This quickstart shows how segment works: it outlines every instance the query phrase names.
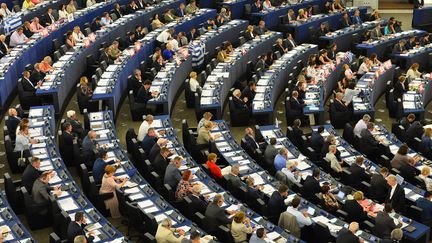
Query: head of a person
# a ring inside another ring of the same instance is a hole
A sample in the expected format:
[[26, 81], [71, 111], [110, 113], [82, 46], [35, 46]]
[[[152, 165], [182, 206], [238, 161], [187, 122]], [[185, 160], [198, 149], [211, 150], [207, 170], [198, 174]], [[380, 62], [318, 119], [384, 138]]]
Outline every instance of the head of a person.
[[432, 128], [426, 128], [424, 131], [424, 136], [429, 137], [429, 138], [432, 137]]
[[63, 125], [63, 130], [70, 133], [72, 130], [72, 126], [69, 122], [65, 122]]
[[235, 89], [233, 92], [233, 96], [237, 98], [240, 98], [241, 92], [239, 89]]
[[254, 179], [252, 178], [254, 177], [248, 176], [246, 179], [246, 183], [249, 187], [253, 187], [255, 183]]
[[350, 231], [354, 234], [358, 231], [359, 227], [359, 224], [356, 222], [351, 222], [349, 226], [349, 231]]
[[336, 139], [334, 135], [330, 135], [326, 137], [325, 142], [329, 143], [330, 144], [335, 144], [336, 143]]
[[254, 29], [252, 25], [248, 25], [247, 30], [247, 32], [251, 33], [252, 31], [253, 33], [253, 29]]
[[319, 180], [321, 171], [320, 170], [319, 168], [314, 168], [312, 174], [312, 175], [315, 179]]
[[391, 203], [385, 203], [384, 208], [384, 212], [389, 213], [391, 213], [393, 211], [393, 207], [392, 207]]
[[147, 135], [150, 137], [157, 137], [156, 131], [155, 128], [151, 127], [150, 127], [147, 132]]
[[416, 118], [415, 114], [412, 114], [412, 113], [407, 116], [407, 121], [410, 123], [414, 122]]
[[259, 20], [259, 26], [260, 28], [264, 28], [265, 26], [265, 21], [261, 20], [260, 22]]
[[238, 165], [233, 165], [231, 168], [231, 173], [235, 175], [238, 175], [240, 172], [240, 166]]
[[279, 149], [279, 154], [285, 158], [286, 160], [288, 157], [288, 149], [284, 148], [286, 147], [281, 147], [283, 148]]
[[88, 80], [86, 76], [83, 76], [81, 77], [79, 82], [81, 86], [87, 85], [88, 84]]
[[406, 144], [402, 144], [399, 148], [397, 152], [398, 154], [403, 155], [407, 155], [408, 153], [409, 148]]
[[47, 184], [49, 182], [50, 178], [50, 174], [47, 170], [46, 172], [44, 172], [39, 176], [39, 180], [45, 184]]
[[287, 186], [283, 184], [281, 184], [278, 189], [278, 191], [280, 194], [281, 195], [286, 197], [288, 194], [288, 186]]
[[403, 46], [406, 44], [406, 40], [403, 39], [399, 41], [399, 43], [402, 47]]
[[256, 230], [256, 234], [259, 239], [264, 239], [266, 237], [266, 233], [265, 228], [259, 228]]
[[395, 176], [393, 175], [389, 175], [388, 177], [387, 175], [386, 181], [387, 179], [387, 184], [392, 187], [396, 186], [397, 184], [397, 180]]
[[96, 138], [97, 134], [94, 130], [90, 130], [88, 133], [88, 137], [92, 140]]
[[207, 157], [208, 157], [208, 161], [213, 162], [211, 163], [216, 163], [217, 159], [217, 155], [214, 153], [209, 153]]
[[166, 158], [169, 156], [169, 149], [165, 147], [164, 147], [160, 149], [160, 152], [163, 157]]
[[341, 101], [343, 97], [343, 93], [342, 92], [338, 92], [337, 94], [336, 92], [336, 99], [340, 101], [340, 99]]
[[368, 130], [371, 131], [373, 130], [375, 125], [374, 124], [373, 122], [370, 122], [366, 125]]
[[287, 161], [286, 164], [286, 168], [291, 171], [292, 170], [295, 168], [295, 163], [292, 161]]
[[299, 15], [304, 15], [304, 9], [299, 9], [298, 12]]
[[134, 71], [134, 75], [137, 79], [141, 79], [141, 70], [139, 69], [135, 69]]
[[99, 151], [99, 157], [104, 160], [107, 160], [108, 158], [108, 154], [106, 150], [102, 149]]
[[292, 97], [297, 99], [298, 97], [298, 91], [293, 91], [291, 95]]
[[76, 212], [74, 218], [75, 218], [75, 222], [79, 222], [80, 223], [84, 222], [84, 213], [82, 212]]
[[167, 218], [166, 218], [162, 220], [161, 225], [163, 227], [169, 229], [171, 228], [171, 219]]
[[197, 79], [197, 73], [193, 71], [194, 72], [191, 72], [189, 76], [190, 76], [190, 79]]
[[207, 130], [211, 130], [213, 126], [213, 123], [210, 121], [205, 120], [203, 125]]
[[236, 223], [243, 223], [243, 222], [245, 219], [246, 218], [245, 213], [240, 211], [241, 212], [237, 212], [233, 217], [233, 221]]
[[364, 199], [364, 195], [362, 191], [356, 191], [353, 195], [354, 200], [359, 201], [363, 200]]
[[329, 152], [333, 153], [334, 154], [335, 154], [337, 150], [336, 145], [330, 145], [329, 148]]
[[365, 114], [365, 116], [364, 114], [362, 119], [366, 124], [370, 121], [370, 117], [371, 118], [369, 114]]
[[424, 198], [430, 200], [432, 199], [432, 192], [425, 191]]
[[86, 237], [83, 235], [79, 235], [75, 237], [73, 243], [87, 243]]
[[206, 112], [203, 114], [203, 118], [207, 121], [210, 121], [212, 119], [213, 115], [211, 112]]
[[295, 119], [293, 123], [293, 126], [299, 128], [301, 125], [301, 120], [299, 119]]
[[147, 90], [151, 87], [151, 83], [153, 83], [149, 80], [145, 80], [147, 81], [143, 82], [143, 85], [146, 90]]
[[247, 127], [245, 130], [245, 134], [248, 135], [254, 136], [254, 132], [252, 128], [251, 127]]
[[398, 242], [402, 240], [403, 236], [403, 232], [400, 228], [397, 228], [393, 229], [390, 236], [391, 240], [397, 241]]
[[8, 115], [11, 116], [17, 116], [17, 110], [14, 108], [9, 108], [8, 111]]
[[177, 156], [172, 159], [172, 163], [178, 168], [180, 168], [182, 164], [183, 158], [181, 156]]
[[224, 197], [220, 194], [216, 194], [213, 199], [212, 203], [215, 205], [219, 206], [223, 205], [224, 201]]
[[76, 112], [74, 110], [70, 110], [68, 111], [67, 112], [67, 117], [71, 119], [76, 119]]
[[380, 167], [380, 173], [384, 178], [388, 176], [389, 172], [389, 171], [386, 167], [382, 167], [381, 169]]
[[357, 158], [356, 156], [355, 162], [358, 166], [362, 166], [364, 161], [364, 157], [362, 156], [358, 156]]
[[299, 197], [295, 196], [291, 202], [292, 207], [296, 208], [300, 205], [301, 199]]
[[168, 140], [164, 138], [159, 138], [156, 143], [157, 143], [158, 147], [161, 148], [166, 146], [168, 142]]
[[197, 183], [198, 184], [194, 184], [192, 187], [192, 193], [195, 195], [200, 195], [201, 193], [201, 185]]
[[184, 170], [182, 173], [182, 180], [187, 181], [188, 181], [192, 178], [192, 174], [193, 175], [191, 171], [187, 169], [188, 170]]
[[115, 175], [114, 174], [116, 170], [116, 169], [115, 167], [111, 165], [107, 165], [105, 168], [105, 174], [109, 176]]
[[275, 144], [276, 146], [277, 140], [277, 139], [273, 137], [271, 139], [270, 137], [269, 144], [274, 146]]
[[192, 242], [193, 243], [199, 243], [201, 239], [200, 233], [199, 232], [195, 230], [196, 231], [192, 231], [189, 237]]
[[32, 166], [37, 169], [41, 168], [40, 167], [40, 159], [37, 157], [32, 157], [30, 161]]

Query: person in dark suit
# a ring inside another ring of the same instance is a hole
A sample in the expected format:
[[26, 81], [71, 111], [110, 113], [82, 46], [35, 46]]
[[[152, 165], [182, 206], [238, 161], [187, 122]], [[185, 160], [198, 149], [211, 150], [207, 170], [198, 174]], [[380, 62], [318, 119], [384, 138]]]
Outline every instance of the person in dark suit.
[[349, 17], [347, 12], [344, 12], [342, 16], [341, 22], [341, 26], [344, 28], [348, 27], [352, 25], [352, 23]]
[[262, 185], [255, 186], [255, 182], [253, 178], [249, 176], [248, 176], [246, 180], [247, 188], [247, 196], [248, 200], [250, 200], [263, 199], [264, 195], [262, 191], [263, 187]]
[[129, 2], [131, 3], [126, 6], [126, 11], [125, 9], [126, 14], [131, 14], [138, 10], [138, 6], [136, 4], [134, 0], [132, 0]]
[[374, 123], [370, 122], [367, 125], [367, 129], [363, 129], [360, 133], [361, 137], [360, 136], [361, 151], [367, 155], [373, 157], [373, 158], [377, 158], [386, 153], [388, 148], [385, 149], [384, 146], [380, 145], [379, 141], [375, 139], [371, 132], [373, 131], [374, 127]]
[[176, 12], [177, 17], [184, 17], [186, 14], [185, 5], [184, 3], [180, 3], [179, 7]]
[[164, 147], [160, 149], [160, 153], [155, 157], [154, 161], [151, 161], [154, 169], [157, 174], [162, 177], [163, 176], [165, 175], [166, 168], [168, 165], [169, 148]]
[[292, 135], [293, 141], [292, 141], [299, 149], [302, 145], [302, 136], [304, 135], [303, 130], [300, 129], [301, 124], [301, 120], [299, 119], [295, 119], [293, 123], [292, 130]]
[[245, 134], [244, 138], [248, 147], [253, 150], [255, 151], [257, 149], [265, 150], [265, 142], [261, 142], [256, 140], [256, 137], [254, 131], [251, 127], [247, 127], [245, 130]]
[[114, 64], [114, 60], [110, 58], [109, 54], [110, 52], [110, 47], [106, 47], [102, 53], [101, 53], [99, 57], [99, 61], [100, 63], [104, 61], [109, 65]]
[[72, 125], [68, 122], [63, 123], [63, 130], [61, 135], [59, 139], [61, 139], [62, 142], [60, 148], [60, 152], [62, 156], [63, 159], [67, 165], [72, 165], [74, 161], [73, 160], [73, 147], [74, 137], [72, 133], [72, 129], [73, 129]]
[[30, 77], [30, 72], [28, 71], [24, 71], [23, 74], [22, 81], [21, 83], [24, 91], [29, 92], [35, 93], [37, 88], [40, 87], [41, 84], [39, 83], [35, 84], [31, 81]]
[[303, 121], [304, 119], [304, 114], [303, 116], [304, 111], [303, 109], [305, 105], [303, 101], [299, 99], [299, 95], [298, 91], [293, 91], [289, 100], [289, 103], [290, 111], [293, 115], [293, 119], [300, 119], [300, 121]]
[[282, 55], [283, 55], [288, 52], [288, 48], [285, 47], [282, 39], [280, 38], [276, 40], [275, 52], [279, 52], [281, 56]]
[[250, 112], [251, 110], [249, 106], [248, 105], [248, 101], [249, 101], [247, 97], [241, 98], [241, 91], [238, 89], [237, 89], [233, 91], [233, 98], [232, 98], [234, 105], [236, 109], [242, 110]]
[[350, 112], [349, 107], [348, 109], [348, 104], [342, 101], [343, 95], [343, 93], [339, 92], [335, 94], [337, 95], [336, 96], [333, 103], [334, 107], [336, 112]]
[[165, 147], [167, 145], [168, 141], [167, 139], [163, 138], [159, 138], [156, 143], [152, 148], [149, 153], [148, 157], [150, 161], [154, 161], [157, 156], [160, 152], [161, 148]]
[[404, 117], [399, 121], [399, 125], [403, 126], [403, 129], [404, 127], [405, 131], [407, 131], [411, 125], [415, 120], [416, 118], [415, 114], [410, 113], [407, 117]]
[[[260, 70], [264, 71], [268, 69], [268, 66], [266, 62], [267, 56], [267, 55], [263, 54], [265, 55], [261, 55], [258, 60], [256, 64], [255, 65], [255, 70]], [[244, 91], [246, 88], [243, 90]]]
[[127, 47], [134, 46], [135, 44], [136, 39], [135, 38], [135, 34], [134, 32], [130, 32], [129, 34], [128, 32], [128, 37], [126, 38], [124, 42], [124, 46]]
[[387, 195], [386, 199], [386, 203], [390, 203], [396, 212], [401, 213], [405, 212], [405, 193], [403, 188], [399, 185], [398, 185], [396, 177], [393, 175], [389, 175], [386, 179], [390, 187], [389, 193]]
[[120, 165], [120, 161], [119, 160], [115, 161], [116, 160], [110, 160], [108, 156], [107, 151], [103, 150], [102, 150], [100, 151], [99, 152], [99, 158], [96, 159], [93, 165], [92, 172], [92, 174], [96, 184], [100, 184], [102, 180], [103, 176], [105, 172], [105, 167], [108, 165], [116, 165], [114, 164]]
[[353, 186], [356, 188], [358, 188], [362, 181], [368, 182], [370, 181], [370, 177], [362, 166], [363, 166], [364, 158], [361, 156], [360, 156], [356, 158], [355, 163], [352, 164], [348, 170], [351, 172], [351, 181], [353, 182]]
[[400, 76], [398, 80], [399, 81], [395, 83], [393, 91], [394, 93], [394, 97], [395, 101], [399, 99], [401, 99], [402, 101], [403, 95], [403, 94], [407, 92], [408, 90], [408, 84], [406, 81], [406, 80], [405, 76]]
[[93, 233], [91, 232], [89, 237], [86, 237], [86, 235], [84, 229], [87, 225], [87, 221], [85, 217], [83, 212], [79, 211], [80, 212], [76, 212], [74, 217], [76, 221], [71, 221], [68, 226], [67, 231], [67, 242], [70, 243], [74, 243], [74, 240], [76, 236], [85, 236], [86, 238], [86, 242], [88, 243], [92, 243], [94, 239]]
[[383, 35], [381, 31], [381, 27], [380, 24], [377, 24], [377, 25], [374, 29], [370, 31], [370, 37], [372, 40], [376, 40], [380, 39]]
[[31, 160], [30, 164], [28, 164], [23, 173], [21, 179], [21, 185], [25, 187], [29, 193], [31, 193], [34, 182], [41, 176], [42, 172], [40, 170], [39, 172], [40, 164], [40, 159], [36, 157], [32, 157]]
[[8, 113], [8, 118], [6, 121], [6, 125], [9, 132], [9, 135], [12, 141], [14, 141], [16, 137], [16, 131], [21, 119], [18, 115], [17, 110], [14, 108], [9, 108]]
[[405, 135], [406, 139], [422, 138], [421, 137], [424, 131], [423, 126], [420, 121], [414, 121], [411, 125], [406, 131], [404, 135]]
[[355, 10], [354, 15], [352, 17], [352, 23], [356, 25], [361, 25], [363, 23], [361, 18], [360, 16], [360, 12], [359, 10]]
[[54, 15], [53, 16], [53, 11], [51, 7], [49, 7], [46, 14], [42, 16], [41, 21], [41, 23], [45, 26], [50, 26], [50, 25], [55, 23], [56, 21], [56, 19]]
[[80, 121], [78, 119], [74, 110], [71, 110], [67, 111], [67, 118], [64, 120], [72, 125], [72, 133], [77, 137], [80, 139], [83, 139], [85, 135], [85, 130], [82, 125]]
[[410, 181], [414, 181], [415, 177], [419, 174], [419, 172], [413, 165], [406, 163], [402, 163], [401, 167], [399, 168], [400, 174], [405, 180]]
[[331, 45], [330, 46], [328, 50], [327, 57], [332, 60], [335, 61], [336, 59], [337, 48], [337, 44], [335, 43], [334, 43]]
[[346, 219], [349, 223], [356, 221], [363, 222], [366, 218], [367, 220], [367, 215], [360, 203], [358, 203], [364, 199], [363, 193], [360, 191], [356, 191], [353, 195], [353, 199], [348, 199], [346, 200], [344, 206], [343, 204], [342, 210], [346, 212], [348, 215]]
[[240, 170], [240, 166], [238, 165], [235, 165], [231, 166], [231, 172], [228, 174], [224, 176], [227, 182], [231, 184], [232, 188], [240, 188], [243, 184], [239, 176]]
[[324, 139], [322, 135], [320, 135], [324, 132], [324, 128], [323, 126], [319, 126], [317, 131], [312, 131], [310, 139], [311, 146], [314, 150], [318, 152], [321, 151], [324, 144]]
[[415, 37], [416, 38], [413, 34], [411, 37], [410, 35], [409, 41], [405, 44], [406, 50], [409, 50], [417, 47], [418, 46], [418, 42], [417, 44]]
[[39, 82], [44, 80], [45, 75], [41, 70], [40, 72], [39, 63], [37, 63], [34, 65], [34, 69], [30, 77], [31, 82], [35, 85], [37, 85]]
[[147, 154], [149, 154], [151, 149], [155, 145], [158, 138], [155, 129], [152, 127], [151, 126], [148, 130], [148, 131], [141, 144], [141, 146], [146, 153]]
[[194, 211], [199, 212], [203, 214], [205, 214], [206, 209], [208, 205], [207, 204], [207, 203], [201, 195], [201, 185], [197, 184], [194, 184], [192, 188], [192, 194], [191, 194], [188, 196], [192, 203], [191, 207]]
[[224, 202], [224, 198], [221, 194], [217, 194], [213, 199], [213, 201], [208, 205], [206, 210], [205, 213], [205, 220], [208, 231], [208, 232], [212, 233], [217, 231], [218, 227], [221, 225], [227, 225], [231, 223], [231, 219], [227, 217], [226, 213], [230, 214], [230, 215], [235, 213], [235, 211], [225, 210], [221, 208]]
[[427, 191], [426, 191], [423, 197], [418, 198], [416, 202], [416, 206], [422, 209], [422, 216], [424, 221], [422, 222], [429, 226], [431, 226], [432, 224], [432, 201], [431, 203], [432, 197], [432, 193]]
[[[82, 154], [85, 160], [89, 162], [86, 163], [92, 163], [95, 159], [96, 144], [95, 141], [97, 135], [95, 131], [91, 130], [87, 133], [87, 136], [83, 139], [82, 146]], [[94, 166], [89, 166], [89, 168], [92, 168]]]
[[292, 36], [292, 34], [288, 33], [287, 36], [287, 42], [286, 40], [288, 51], [289, 51], [295, 48], [296, 46], [297, 48], [297, 43], [295, 41]]
[[389, 190], [389, 187], [385, 178], [389, 175], [389, 171], [386, 167], [382, 167], [380, 170], [379, 174], [373, 174], [371, 178], [370, 186], [369, 195], [370, 198], [379, 202], [380, 203], [384, 203], [385, 200]]
[[423, 46], [430, 44], [429, 35], [429, 33], [426, 33], [420, 40], [420, 45]]
[[413, 0], [413, 5], [414, 9], [418, 9], [423, 7], [424, 5], [424, 0]]
[[255, 29], [256, 36], [257, 35], [262, 35], [266, 33], [267, 31], [268, 33], [268, 30], [265, 25], [265, 21], [261, 20], [258, 25]]
[[63, 193], [61, 191], [59, 186], [51, 187], [49, 185], [49, 181], [51, 178], [51, 174], [53, 173], [47, 172], [41, 174], [39, 178], [34, 182], [32, 188], [31, 193], [33, 200], [36, 204], [42, 205], [46, 205], [46, 209], [39, 213], [42, 215], [47, 213], [50, 202], [50, 192], [53, 192], [54, 195], [59, 196]]
[[255, 0], [254, 4], [252, 4], [251, 9], [251, 13], [257, 13], [262, 11], [262, 5], [260, 0]]
[[176, 157], [172, 159], [171, 163], [167, 165], [164, 176], [164, 184], [167, 184], [171, 186], [171, 188], [176, 189], [179, 183], [182, 178], [182, 175], [179, 169], [182, 164], [183, 158], [179, 156], [176, 156]]
[[246, 96], [247, 100], [247, 106], [250, 106], [252, 103], [256, 94], [256, 83], [252, 81], [250, 82], [249, 82], [247, 87], [243, 89], [243, 91], [241, 93], [240, 99], [243, 99], [243, 101]]
[[114, 7], [113, 13], [116, 15], [117, 19], [121, 18], [123, 15], [123, 11], [122, 11], [120, 6], [117, 2], [116, 4], [115, 2]]
[[398, 54], [402, 54], [407, 53], [407, 50], [405, 45], [407, 40], [403, 39], [399, 41], [399, 43], [394, 46], [392, 53], [394, 55]]
[[353, 222], [351, 223], [350, 224], [348, 229], [346, 229], [342, 228], [339, 232], [337, 237], [336, 239], [336, 243], [358, 243], [362, 242], [360, 240], [355, 234], [357, 232], [359, 228], [359, 224], [357, 222]]
[[274, 222], [278, 222], [280, 214], [285, 211], [286, 211], [287, 207], [284, 200], [288, 195], [288, 188], [285, 184], [281, 184], [278, 189], [278, 191], [274, 191], [271, 196], [267, 204], [267, 207], [269, 218], [274, 220], [272, 221]]
[[189, 42], [199, 37], [199, 33], [194, 26], [187, 34], [186, 36]]
[[129, 78], [128, 81], [128, 89], [133, 91], [134, 96], [136, 97], [139, 89], [142, 87], [142, 83], [143, 83], [141, 74], [141, 70], [139, 69], [135, 69], [134, 74], [134, 75]]
[[28, 38], [31, 38], [34, 33], [31, 30], [30, 22], [26, 21], [23, 24], [23, 31], [24, 35]]
[[255, 39], [256, 36], [254, 32], [254, 27], [251, 25], [249, 25], [246, 30], [244, 34], [244, 39], [245, 37], [246, 41], [249, 41]]
[[96, 31], [101, 29], [102, 28], [101, 21], [101, 17], [99, 16], [97, 17], [96, 18], [93, 22], [92, 22], [90, 27], [91, 31], [95, 32]]
[[319, 28], [316, 32], [317, 38], [319, 38], [321, 36], [325, 36], [329, 31], [325, 23], [321, 23]]
[[320, 193], [321, 192], [321, 188], [319, 183], [320, 177], [320, 171], [318, 168], [314, 168], [313, 171], [312, 175], [307, 176], [303, 184], [304, 197], [308, 200], [314, 199], [316, 193]]
[[141, 103], [146, 104], [149, 100], [158, 96], [159, 94], [159, 92], [155, 91], [150, 91], [151, 83], [152, 82], [148, 80], [144, 82], [140, 88], [137, 93], [136, 100], [137, 103]]
[[383, 211], [379, 212], [378, 213], [375, 219], [375, 225], [373, 231], [375, 236], [382, 238], [382, 239], [386, 238], [390, 238], [391, 233], [395, 228], [403, 226], [401, 222], [400, 221], [398, 225], [395, 224], [393, 218], [389, 216], [393, 211], [391, 204], [387, 203], [386, 203]]

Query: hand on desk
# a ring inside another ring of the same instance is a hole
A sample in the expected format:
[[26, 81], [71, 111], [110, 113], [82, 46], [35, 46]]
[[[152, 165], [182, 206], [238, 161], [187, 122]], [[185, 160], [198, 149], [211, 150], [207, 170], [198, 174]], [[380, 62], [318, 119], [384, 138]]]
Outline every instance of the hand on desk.
[[175, 231], [179, 234], [183, 236], [185, 235], [185, 231], [182, 229], [176, 229]]

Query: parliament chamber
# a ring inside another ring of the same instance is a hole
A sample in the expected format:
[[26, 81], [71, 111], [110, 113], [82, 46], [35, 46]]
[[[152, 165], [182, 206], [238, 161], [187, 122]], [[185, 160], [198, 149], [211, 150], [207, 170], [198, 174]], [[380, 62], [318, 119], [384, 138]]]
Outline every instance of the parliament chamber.
[[432, 46], [429, 32], [432, 28], [432, 7], [425, 0], [416, 0], [393, 4], [389, 1], [375, 9], [358, 1], [336, 0], [5, 0], [0, 3], [0, 121], [3, 132], [0, 148], [0, 242], [86, 243], [90, 242], [201, 243], [213, 242], [232, 243], [310, 242], [314, 243], [393, 242], [422, 243], [431, 241], [432, 213], [432, 114], [429, 104], [432, 98]]

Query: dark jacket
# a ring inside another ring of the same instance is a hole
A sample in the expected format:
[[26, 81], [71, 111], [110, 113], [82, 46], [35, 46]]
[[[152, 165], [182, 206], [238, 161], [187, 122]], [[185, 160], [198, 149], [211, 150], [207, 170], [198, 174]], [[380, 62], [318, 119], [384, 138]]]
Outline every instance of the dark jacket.
[[24, 171], [22, 175], [22, 186], [24, 186], [30, 194], [32, 192], [32, 188], [34, 183], [39, 177], [42, 173], [42, 172], [33, 167], [31, 164], [28, 164]]
[[319, 183], [313, 176], [309, 175], [305, 180], [303, 184], [304, 197], [309, 200], [315, 197], [315, 194], [321, 192], [321, 188]]
[[363, 181], [369, 182], [370, 180], [370, 176], [366, 173], [365, 169], [355, 163], [354, 163], [350, 166], [349, 170], [351, 173], [351, 179], [354, 183], [354, 185], [358, 185]]
[[346, 220], [350, 223], [354, 221], [359, 222], [363, 222], [367, 217], [366, 213], [363, 209], [361, 205], [355, 200], [346, 200], [344, 205], [343, 207], [343, 211], [345, 211], [348, 215], [347, 219]]
[[352, 232], [347, 229], [343, 228], [339, 233], [336, 239], [336, 243], [355, 243], [360, 242], [358, 237], [353, 234]]
[[182, 178], [182, 176], [180, 170], [172, 163], [170, 163], [167, 167], [165, 171], [164, 182], [166, 184], [170, 185], [173, 190], [175, 190], [176, 189], [179, 182]]
[[390, 238], [391, 231], [397, 227], [394, 222], [393, 218], [390, 217], [387, 212], [381, 211], [383, 212], [378, 212], [377, 217], [376, 215], [375, 222], [374, 233], [377, 237], [384, 238]]
[[12, 140], [15, 140], [16, 134], [16, 130], [21, 120], [20, 118], [13, 116], [9, 116], [7, 122], [6, 120], [6, 125], [9, 132], [9, 135]]
[[192, 203], [191, 207], [196, 211], [201, 213], [204, 214], [205, 214], [206, 209], [208, 205], [207, 205], [206, 201], [201, 198], [202, 197], [197, 197], [194, 195], [189, 195], [191, 196], [187, 196], [191, 199]]
[[285, 199], [278, 191], [274, 191], [271, 196], [267, 204], [267, 208], [269, 216], [274, 218], [277, 219], [278, 219], [281, 213], [287, 210], [287, 206], [284, 201]]
[[147, 153], [145, 154], [149, 154], [151, 149], [152, 149], [152, 148], [156, 143], [157, 139], [156, 137], [152, 137], [147, 134], [144, 138], [142, 142], [141, 146], [144, 150]]
[[416, 201], [416, 205], [423, 210], [422, 214], [423, 218], [426, 222], [431, 222], [432, 218], [432, 202], [427, 199], [423, 197], [421, 197]]
[[370, 194], [370, 198], [376, 200], [380, 203], [383, 203], [385, 200], [389, 190], [389, 187], [385, 178], [380, 174], [374, 174], [371, 178], [371, 180], [370, 185], [371, 185], [369, 193]]
[[105, 168], [107, 165], [111, 165], [115, 164], [115, 162], [114, 160], [107, 162], [106, 162], [101, 158], [97, 158], [99, 159], [96, 159], [93, 166], [92, 173], [94, 179], [97, 184], [101, 183], [103, 176], [105, 172]]
[[[80, 236], [81, 235], [85, 236], [85, 233], [83, 229], [83, 226], [85, 227], [85, 225], [84, 225], [80, 226], [79, 224], [74, 221], [71, 221], [68, 226], [67, 233], [67, 242], [69, 243], [73, 243], [76, 236]], [[87, 242], [89, 243], [93, 242], [94, 237], [92, 236], [88, 237], [86, 237]]]
[[223, 209], [217, 205], [212, 203], [210, 203], [207, 207], [206, 211], [205, 212], [205, 220], [207, 227], [208, 228], [210, 232], [215, 232], [218, 228], [218, 226], [222, 225], [226, 225], [231, 223], [231, 219], [228, 218], [225, 213], [224, 209]]
[[321, 151], [324, 143], [324, 139], [317, 131], [313, 131], [311, 134], [310, 141], [311, 145], [314, 150], [318, 152]]
[[405, 208], [405, 193], [403, 189], [400, 185], [397, 185], [394, 192], [393, 196], [390, 199], [391, 188], [390, 188], [386, 198], [386, 202], [391, 204], [394, 210], [399, 213], [402, 212], [404, 212]]
[[168, 163], [166, 159], [159, 153], [156, 157], [154, 161], [152, 163], [154, 169], [157, 174], [162, 177], [163, 175], [164, 177], [165, 173]]
[[153, 98], [151, 93], [150, 90], [147, 90], [143, 87], [145, 86], [141, 86], [138, 91], [137, 93], [136, 100], [137, 103], [144, 103], [144, 104], [148, 102], [149, 100]]

